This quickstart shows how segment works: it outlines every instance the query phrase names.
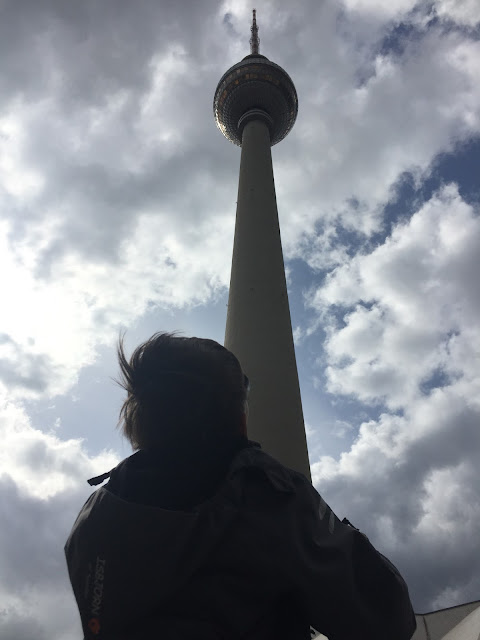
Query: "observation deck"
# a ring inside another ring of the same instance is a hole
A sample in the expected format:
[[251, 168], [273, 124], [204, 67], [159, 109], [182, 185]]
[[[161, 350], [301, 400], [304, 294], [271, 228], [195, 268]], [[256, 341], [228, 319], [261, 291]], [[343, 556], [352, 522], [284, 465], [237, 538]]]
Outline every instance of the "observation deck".
[[214, 115], [217, 125], [226, 138], [241, 147], [243, 126], [255, 117], [265, 121], [269, 128], [271, 145], [277, 144], [289, 133], [295, 122], [298, 110], [298, 100], [295, 87], [290, 77], [284, 69], [258, 52], [258, 31], [254, 14], [252, 30], [252, 53], [226, 71], [218, 83], [213, 102]]

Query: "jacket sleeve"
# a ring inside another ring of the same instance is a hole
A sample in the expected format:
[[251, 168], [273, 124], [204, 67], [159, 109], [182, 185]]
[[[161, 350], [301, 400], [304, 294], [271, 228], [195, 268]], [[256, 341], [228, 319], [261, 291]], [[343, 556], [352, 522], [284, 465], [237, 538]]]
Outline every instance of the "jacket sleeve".
[[310, 624], [332, 640], [409, 640], [415, 631], [416, 623], [407, 587], [398, 570], [374, 548], [365, 535], [350, 525], [341, 522], [307, 480], [297, 494], [300, 513], [296, 513], [294, 529], [300, 561], [297, 565], [297, 575], [301, 581], [300, 588], [306, 597]]

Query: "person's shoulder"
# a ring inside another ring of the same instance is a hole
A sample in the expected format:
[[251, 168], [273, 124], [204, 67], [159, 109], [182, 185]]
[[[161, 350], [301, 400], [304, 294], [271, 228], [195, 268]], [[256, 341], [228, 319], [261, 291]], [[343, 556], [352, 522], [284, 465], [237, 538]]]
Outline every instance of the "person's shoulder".
[[274, 487], [277, 491], [285, 493], [297, 493], [302, 487], [310, 484], [307, 478], [302, 474], [285, 466], [269, 454], [263, 451], [260, 444], [253, 441], [249, 441], [247, 446], [238, 453], [233, 460], [228, 473], [228, 478], [232, 478], [236, 475], [244, 473], [254, 473], [262, 475], [267, 482]]

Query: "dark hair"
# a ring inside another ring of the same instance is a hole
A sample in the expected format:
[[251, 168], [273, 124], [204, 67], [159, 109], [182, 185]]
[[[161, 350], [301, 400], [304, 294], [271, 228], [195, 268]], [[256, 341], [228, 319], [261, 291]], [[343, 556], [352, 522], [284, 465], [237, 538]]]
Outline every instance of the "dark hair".
[[216, 446], [222, 447], [238, 437], [245, 408], [248, 389], [248, 379], [244, 376], [239, 362], [233, 354], [215, 341], [208, 339], [179, 337], [172, 333], [157, 333], [136, 348], [128, 361], [125, 355], [122, 335], [119, 339], [117, 351], [121, 373], [120, 385], [126, 390], [128, 395], [121, 409], [119, 425], [134, 449], [156, 450], [166, 448]]

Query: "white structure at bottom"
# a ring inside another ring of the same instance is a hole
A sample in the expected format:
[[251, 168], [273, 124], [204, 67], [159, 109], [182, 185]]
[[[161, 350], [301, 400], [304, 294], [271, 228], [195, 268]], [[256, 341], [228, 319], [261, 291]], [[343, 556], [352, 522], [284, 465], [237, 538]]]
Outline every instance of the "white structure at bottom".
[[[480, 600], [464, 604], [423, 614], [416, 614], [417, 628], [411, 640], [480, 640]], [[313, 636], [315, 640], [328, 640], [323, 634]]]
[[420, 614], [416, 615], [417, 623], [417, 629], [412, 640], [480, 640], [480, 600], [424, 614]]

